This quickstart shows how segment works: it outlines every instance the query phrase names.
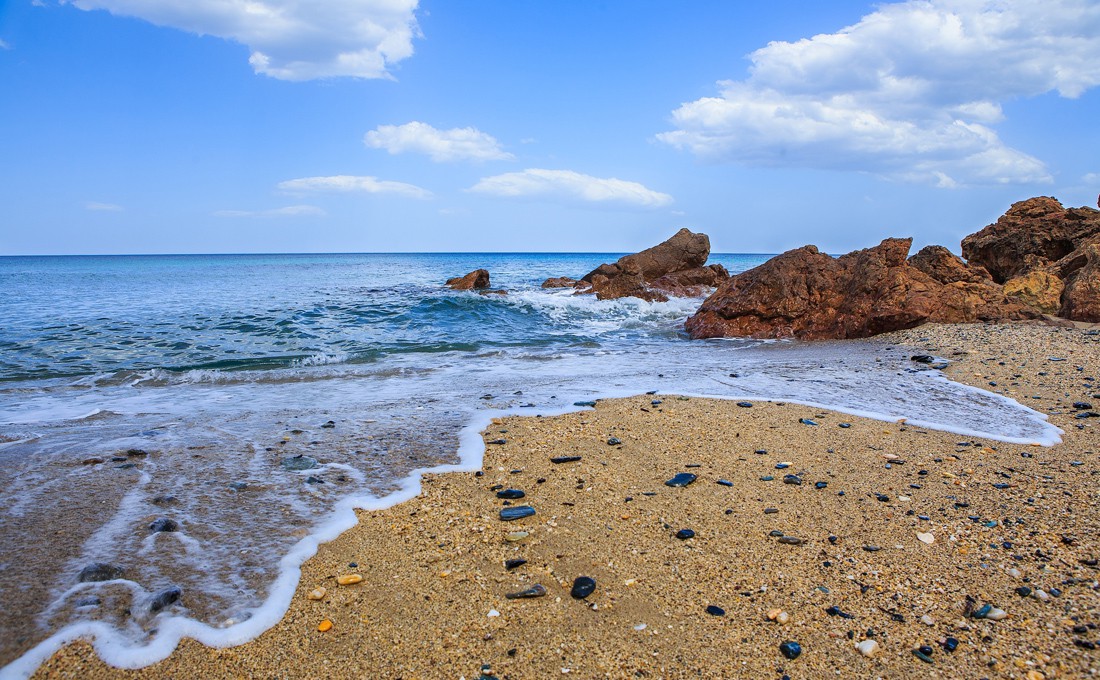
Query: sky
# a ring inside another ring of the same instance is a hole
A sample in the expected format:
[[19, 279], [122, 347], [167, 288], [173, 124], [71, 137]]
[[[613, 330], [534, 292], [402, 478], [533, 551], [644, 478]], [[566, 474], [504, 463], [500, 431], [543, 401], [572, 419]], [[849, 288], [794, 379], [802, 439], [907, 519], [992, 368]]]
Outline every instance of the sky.
[[653, 245], [683, 227], [709, 234], [714, 252], [776, 253], [811, 243], [833, 254], [871, 246], [890, 236], [914, 237], [914, 249], [935, 242], [958, 252], [960, 239], [992, 222], [1017, 200], [1051, 194], [1068, 206], [1096, 205], [1100, 185], [1100, 0], [912, 0], [907, 2], [656, 0], [0, 0], [0, 255], [149, 253], [502, 251], [627, 252]]

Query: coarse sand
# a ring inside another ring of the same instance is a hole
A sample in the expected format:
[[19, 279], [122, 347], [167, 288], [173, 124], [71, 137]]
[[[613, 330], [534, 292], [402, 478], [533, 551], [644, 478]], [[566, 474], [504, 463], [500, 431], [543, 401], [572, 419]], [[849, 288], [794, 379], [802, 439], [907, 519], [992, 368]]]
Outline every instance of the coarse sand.
[[[86, 641], [66, 646], [41, 666], [36, 677], [65, 678], [627, 678], [906, 678], [1079, 678], [1100, 674], [1100, 575], [1096, 561], [1100, 554], [1100, 418], [1078, 418], [1084, 401], [1100, 411], [1100, 335], [1093, 330], [1029, 324], [922, 326], [865, 342], [908, 347], [952, 359], [945, 373], [955, 380], [1008, 395], [1043, 413], [1065, 432], [1063, 444], [1051, 447], [1006, 444], [791, 404], [755, 400], [749, 408], [732, 402], [662, 395], [603, 401], [594, 409], [551, 418], [508, 416], [484, 431], [487, 446], [482, 472], [425, 476], [421, 496], [383, 511], [359, 511], [359, 523], [304, 563], [300, 584], [283, 621], [250, 644], [215, 650], [186, 639], [169, 659], [134, 672], [104, 666]], [[576, 577], [595, 578], [596, 590], [583, 601], [569, 594]], [[530, 505], [537, 514], [506, 523], [498, 517], [502, 507]], [[686, 487], [669, 487], [664, 482], [685, 471], [698, 477]], [[789, 660], [779, 650], [785, 640], [799, 643], [802, 655]], [[539, 598], [505, 598], [538, 584], [547, 592]], [[865, 658], [855, 646], [871, 637], [878, 653]], [[501, 500], [496, 490], [522, 489], [523, 499]], [[339, 586], [338, 577], [360, 573], [360, 583]], [[992, 619], [974, 616], [986, 603], [993, 606]], [[578, 462], [552, 463], [559, 456], [581, 456]], [[322, 599], [308, 599], [318, 587], [327, 590]], [[506, 560], [527, 560], [509, 570]]]

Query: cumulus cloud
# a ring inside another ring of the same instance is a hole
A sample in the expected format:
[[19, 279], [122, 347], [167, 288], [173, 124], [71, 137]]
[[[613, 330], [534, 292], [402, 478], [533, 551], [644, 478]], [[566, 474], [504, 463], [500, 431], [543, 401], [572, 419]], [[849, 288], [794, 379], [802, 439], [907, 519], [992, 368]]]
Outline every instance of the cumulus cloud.
[[256, 211], [238, 210], [223, 210], [215, 211], [213, 215], [219, 217], [247, 218], [264, 217], [288, 217], [311, 216], [323, 216], [327, 214], [324, 210], [316, 206], [306, 205], [293, 205], [272, 209]]
[[521, 172], [506, 173], [481, 179], [470, 191], [489, 195], [518, 198], [528, 198], [575, 203], [604, 204], [636, 208], [660, 208], [672, 203], [674, 199], [670, 195], [654, 191], [639, 183], [612, 178], [599, 178], [565, 170], [528, 169]]
[[1100, 184], [1100, 173], [1086, 173], [1082, 178], [1082, 182], [1086, 184]]
[[84, 204], [85, 209], [91, 211], [116, 212], [121, 212], [125, 210], [125, 208], [117, 204], [98, 202], [88, 202]]
[[252, 0], [59, 0], [85, 10], [103, 9], [117, 15], [136, 17], [160, 26], [166, 26], [202, 35], [212, 35], [245, 44], [251, 52], [249, 62], [257, 73], [284, 80], [297, 81], [331, 77], [381, 78], [389, 76], [388, 67], [413, 54], [413, 38], [420, 35], [415, 13], [418, 0]]
[[387, 150], [391, 154], [411, 152], [428, 155], [434, 162], [465, 161], [509, 160], [515, 158], [512, 154], [504, 151], [498, 141], [490, 135], [471, 127], [440, 130], [421, 122], [414, 121], [400, 126], [384, 125], [366, 133], [363, 141], [368, 147]]
[[298, 194], [309, 193], [348, 193], [393, 194], [411, 198], [424, 199], [431, 198], [431, 192], [415, 185], [400, 182], [379, 180], [370, 176], [358, 176], [338, 175], [300, 178], [279, 182], [278, 187], [281, 191]]
[[719, 95], [685, 103], [671, 114], [676, 129], [659, 134], [657, 139], [709, 161], [867, 171], [902, 181], [930, 183], [940, 186], [1049, 182], [1052, 178], [1043, 161], [1004, 144], [992, 127], [1004, 119], [1003, 102], [1053, 92], [1072, 99], [1100, 83], [1100, 4], [1090, 0], [912, 0], [883, 6], [843, 30], [793, 42], [773, 42], [749, 55], [752, 65], [747, 80], [719, 82]]

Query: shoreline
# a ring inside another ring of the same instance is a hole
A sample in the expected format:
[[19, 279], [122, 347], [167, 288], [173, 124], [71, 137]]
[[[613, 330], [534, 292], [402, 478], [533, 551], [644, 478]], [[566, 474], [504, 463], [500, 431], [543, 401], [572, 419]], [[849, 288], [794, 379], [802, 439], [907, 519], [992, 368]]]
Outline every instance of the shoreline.
[[[997, 650], [1021, 647], [1014, 628], [1020, 608], [1039, 619], [1049, 604], [1018, 597], [1004, 566], [962, 568], [971, 548], [1013, 565], [1012, 549], [982, 548], [981, 532], [956, 508], [945, 510], [931, 546], [913, 539], [914, 519], [904, 513], [922, 503], [946, 502], [927, 493], [934, 487], [980, 477], [979, 486], [965, 486], [967, 509], [1021, 503], [1014, 488], [993, 495], [987, 473], [1016, 466], [1041, 479], [1042, 467], [1061, 466], [1077, 492], [1095, 466], [1097, 421], [1079, 431], [1059, 413], [1051, 418], [1066, 431], [1064, 442], [1031, 459], [1014, 456], [1021, 445], [995, 443], [956, 452], [959, 435], [847, 416], [814, 407], [763, 402], [741, 409], [733, 403], [662, 395], [600, 402], [596, 409], [547, 418], [510, 416], [485, 431], [485, 440], [507, 437], [508, 444], [487, 446], [483, 477], [464, 472], [425, 476], [422, 495], [382, 511], [357, 511], [360, 523], [321, 548], [304, 566], [297, 591], [281, 623], [246, 645], [216, 651], [186, 640], [168, 660], [132, 673], [143, 678], [195, 672], [205, 677], [308, 675], [402, 677], [476, 677], [486, 662], [498, 677], [544, 677], [568, 672], [579, 677], [620, 677], [637, 671], [658, 677], [774, 674], [779, 666], [792, 677], [829, 670], [923, 676], [943, 662], [946, 676], [990, 673], [986, 655], [1021, 676], [1029, 669], [1049, 677], [1073, 677], [1073, 660], [1096, 665], [1096, 653], [1073, 646], [1075, 637], [1058, 629], [1049, 648], [1058, 653], [1015, 669], [1013, 656]], [[871, 340], [923, 347], [920, 338], [934, 337], [944, 355], [958, 361], [946, 370], [956, 381], [979, 385], [992, 374], [1012, 378], [1011, 366], [986, 366], [975, 356], [951, 357], [950, 351], [978, 351], [983, 344], [1024, 365], [1044, 361], [1043, 347], [1086, 348], [1082, 331], [1015, 325], [923, 327]], [[63, 648], [39, 668], [38, 677], [122, 677], [131, 674], [102, 665], [85, 642]], [[959, 640], [987, 628], [994, 638], [987, 653], [964, 645], [951, 655], [937, 647], [932, 667], [913, 657], [909, 650], [952, 632]], [[502, 503], [488, 489], [497, 483], [525, 489], [538, 515], [511, 523], [496, 518]], [[1008, 610], [1010, 623], [972, 620], [959, 629], [958, 596], [964, 591]], [[1055, 543], [1058, 551], [1096, 555], [1096, 503], [1073, 516], [1075, 544]], [[1020, 371], [1019, 389], [1046, 395], [1026, 405], [1049, 411], [1070, 383]], [[924, 581], [929, 570], [956, 574], [963, 585], [937, 595], [896, 591], [899, 584]], [[1096, 593], [1076, 584], [1056, 600], [1065, 606], [1093, 598], [1083, 616], [1097, 623]], [[929, 480], [902, 502], [895, 487], [919, 465], [928, 466]], [[932, 613], [931, 627], [883, 599], [880, 587]], [[598, 590], [583, 603], [568, 596], [573, 577], [594, 576]], [[538, 581], [551, 592], [543, 599], [506, 601], [502, 595]], [[784, 455], [804, 483], [782, 484], [783, 472], [772, 469], [770, 483], [758, 479]], [[883, 650], [866, 660], [851, 648], [871, 627]], [[1100, 369], [1093, 356], [1073, 356], [1062, 368], [1094, 377]], [[336, 586], [332, 579], [353, 569], [352, 563], [371, 566], [358, 586]], [[778, 636], [799, 640], [805, 654], [791, 662], [778, 655]], [[700, 475], [696, 484], [672, 490], [661, 482], [684, 470]], [[908, 464], [885, 465], [867, 446], [896, 451]], [[1001, 524], [994, 531], [1023, 536], [1008, 543], [1037, 542], [1015, 524]], [[804, 535], [804, 545], [780, 545], [769, 530]], [[524, 543], [502, 541], [503, 530], [536, 529]], [[769, 621], [764, 614], [777, 606], [790, 613], [788, 625]], [[1025, 502], [1021, 509], [1052, 524], [1056, 516]], [[546, 462], [551, 455], [583, 455], [579, 462], [556, 465]], [[502, 561], [520, 553], [529, 562], [509, 572]], [[697, 536], [681, 541], [670, 536], [686, 522]], [[324, 600], [312, 601], [305, 596], [321, 584], [329, 590]], [[726, 616], [706, 615], [707, 604], [723, 607]], [[906, 619], [904, 624], [883, 613], [883, 605]], [[946, 464], [954, 478], [932, 478]], [[855, 618], [825, 614], [830, 605]], [[326, 618], [334, 624], [326, 633], [315, 629]], [[974, 368], [988, 368], [988, 375], [962, 375]], [[1007, 343], [1004, 334], [1021, 335], [1022, 342]], [[609, 436], [621, 438], [622, 446], [607, 446]], [[869, 590], [846, 588], [859, 579]], [[926, 453], [931, 443], [942, 462]], [[734, 486], [715, 484], [720, 474]], [[765, 566], [744, 563], [747, 554]]]

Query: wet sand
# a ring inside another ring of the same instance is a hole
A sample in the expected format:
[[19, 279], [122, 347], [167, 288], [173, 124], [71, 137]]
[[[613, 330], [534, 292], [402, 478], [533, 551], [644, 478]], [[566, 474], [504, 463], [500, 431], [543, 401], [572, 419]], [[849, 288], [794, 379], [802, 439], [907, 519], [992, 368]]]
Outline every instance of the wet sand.
[[[1088, 402], [1099, 412], [1100, 338], [1083, 330], [1021, 324], [923, 327], [873, 340], [879, 344], [899, 343], [952, 359], [946, 373], [958, 381], [1003, 393], [1047, 414], [1065, 432], [1063, 444], [1051, 448], [1005, 444], [790, 404], [755, 401], [748, 408], [729, 402], [662, 395], [603, 401], [594, 410], [552, 418], [509, 417], [485, 430], [487, 445], [483, 472], [427, 476], [422, 496], [384, 511], [361, 511], [359, 525], [323, 547], [304, 565], [301, 583], [283, 622], [248, 644], [218, 651], [186, 640], [169, 659], [139, 671], [121, 671], [102, 664], [86, 642], [66, 646], [40, 668], [37, 677], [359, 678], [740, 677], [986, 677], [1077, 678], [1098, 673], [1100, 633], [1100, 494], [1100, 418], [1077, 418], [1074, 402]], [[523, 490], [535, 516], [502, 522], [496, 488]], [[595, 578], [596, 591], [582, 601], [569, 595], [575, 577]], [[695, 483], [675, 489], [663, 483], [682, 471], [698, 475]], [[987, 603], [1007, 614], [1000, 621], [968, 615]], [[531, 600], [504, 597], [537, 584], [548, 594]], [[876, 655], [864, 658], [854, 645], [871, 637], [880, 645]], [[779, 653], [784, 641], [796, 641], [803, 651], [793, 661]], [[337, 585], [338, 576], [362, 574], [358, 584]], [[912, 653], [924, 644], [931, 648], [930, 663]], [[941, 646], [948, 637], [959, 641], [953, 653]], [[581, 456], [578, 462], [552, 463], [559, 456]], [[319, 586], [328, 591], [322, 600], [308, 599]], [[521, 541], [506, 540], [511, 532], [529, 532]], [[692, 529], [694, 538], [676, 538], [680, 529]], [[512, 558], [527, 562], [507, 570]]]

